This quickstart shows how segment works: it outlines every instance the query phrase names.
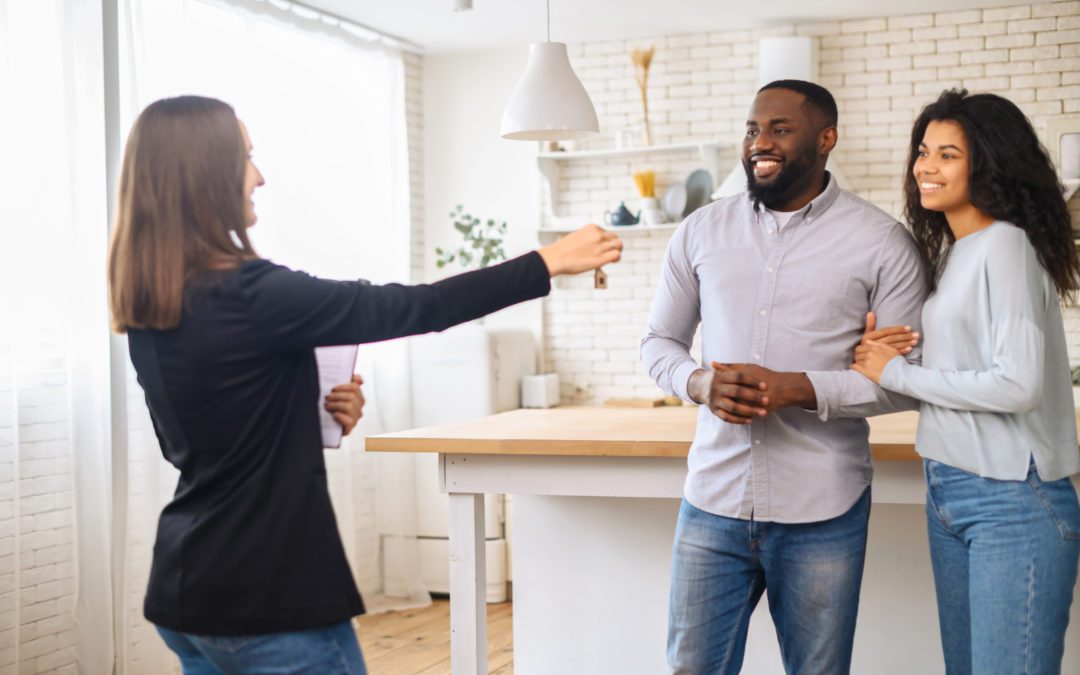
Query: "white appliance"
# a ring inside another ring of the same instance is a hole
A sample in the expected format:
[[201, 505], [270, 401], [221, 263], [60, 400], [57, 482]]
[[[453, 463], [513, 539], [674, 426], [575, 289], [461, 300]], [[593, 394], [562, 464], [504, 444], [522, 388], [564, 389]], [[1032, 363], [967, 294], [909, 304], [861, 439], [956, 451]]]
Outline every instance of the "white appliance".
[[[420, 427], [478, 418], [520, 407], [521, 379], [536, 372], [536, 347], [532, 333], [527, 330], [489, 330], [475, 321], [439, 333], [416, 337], [409, 341], [413, 426]], [[415, 461], [419, 545], [422, 579], [430, 592], [449, 593], [448, 498], [439, 488], [437, 454], [420, 454]], [[487, 495], [485, 501], [485, 534], [487, 541], [487, 602], [505, 602], [508, 596], [509, 556], [504, 528], [504, 495]]]

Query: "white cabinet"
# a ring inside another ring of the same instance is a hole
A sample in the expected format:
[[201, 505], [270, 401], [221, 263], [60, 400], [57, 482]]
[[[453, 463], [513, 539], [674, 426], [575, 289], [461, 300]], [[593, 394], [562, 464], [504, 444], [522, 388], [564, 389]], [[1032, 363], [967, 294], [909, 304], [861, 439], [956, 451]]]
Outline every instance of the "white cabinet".
[[[412, 338], [409, 343], [411, 383], [412, 427], [423, 427], [483, 417], [520, 407], [520, 385], [522, 376], [536, 373], [536, 347], [532, 332], [525, 330], [489, 330], [477, 321], [436, 333]], [[448, 498], [439, 488], [437, 454], [416, 454], [413, 468], [416, 494], [415, 508], [421, 577], [429, 592], [449, 593]], [[504, 602], [508, 597], [509, 556], [504, 529], [505, 511], [503, 494], [485, 495], [484, 521], [487, 556], [487, 602]], [[393, 558], [388, 558], [385, 573], [387, 587], [406, 583], [394, 577]], [[386, 551], [393, 555], [401, 555], [392, 545], [393, 532], [383, 532]]]

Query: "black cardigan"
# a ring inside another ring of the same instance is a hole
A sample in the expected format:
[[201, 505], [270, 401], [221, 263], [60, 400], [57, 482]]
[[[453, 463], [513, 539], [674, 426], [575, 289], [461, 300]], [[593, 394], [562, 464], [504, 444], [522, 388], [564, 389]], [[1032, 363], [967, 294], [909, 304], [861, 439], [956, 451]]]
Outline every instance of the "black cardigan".
[[459, 275], [430, 285], [409, 286], [321, 280], [260, 259], [228, 272], [208, 274], [186, 288], [182, 321], [175, 330], [129, 330], [129, 349], [164, 456], [181, 472], [176, 493], [160, 517], [144, 611], [147, 620], [172, 630], [209, 635], [239, 635], [301, 630], [334, 624], [364, 612], [339, 536], [328, 492], [318, 415], [319, 393], [314, 346], [373, 342], [443, 329], [550, 292], [550, 276], [540, 256], [534, 252], [491, 268]]

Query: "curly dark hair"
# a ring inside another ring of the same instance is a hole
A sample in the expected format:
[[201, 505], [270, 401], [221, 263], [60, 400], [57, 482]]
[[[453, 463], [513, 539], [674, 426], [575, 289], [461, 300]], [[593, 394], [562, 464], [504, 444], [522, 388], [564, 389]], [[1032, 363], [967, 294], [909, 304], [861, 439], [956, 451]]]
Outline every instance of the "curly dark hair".
[[966, 90], [951, 89], [942, 92], [938, 99], [925, 107], [914, 123], [904, 181], [905, 215], [926, 267], [929, 289], [933, 291], [954, 239], [944, 213], [923, 209], [913, 170], [926, 129], [931, 121], [953, 121], [961, 125], [969, 147], [969, 199], [976, 208], [995, 219], [1009, 222], [1023, 229], [1063, 300], [1073, 301], [1080, 286], [1080, 269], [1071, 221], [1056, 170], [1029, 120], [1015, 104], [1003, 97], [986, 93], [970, 95]]

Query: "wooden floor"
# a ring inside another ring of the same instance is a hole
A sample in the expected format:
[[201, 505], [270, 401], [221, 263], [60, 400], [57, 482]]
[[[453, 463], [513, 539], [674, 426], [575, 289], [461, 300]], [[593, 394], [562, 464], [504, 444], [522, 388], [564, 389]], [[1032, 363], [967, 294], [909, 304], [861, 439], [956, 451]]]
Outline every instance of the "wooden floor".
[[[362, 650], [370, 675], [450, 675], [449, 604], [447, 600], [435, 600], [431, 606], [421, 609], [390, 612], [360, 617], [356, 622]], [[511, 675], [513, 671], [512, 628], [512, 603], [488, 604], [488, 673], [494, 675]]]

